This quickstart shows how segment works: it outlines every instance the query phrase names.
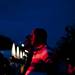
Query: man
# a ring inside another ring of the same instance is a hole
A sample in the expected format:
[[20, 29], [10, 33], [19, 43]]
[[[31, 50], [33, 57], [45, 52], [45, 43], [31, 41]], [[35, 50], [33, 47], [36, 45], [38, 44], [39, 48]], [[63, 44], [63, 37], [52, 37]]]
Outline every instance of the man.
[[[51, 60], [48, 54], [47, 43], [47, 33], [44, 29], [40, 28], [37, 28], [33, 30], [31, 34], [31, 43], [34, 47], [34, 50], [32, 58], [30, 65], [27, 70], [25, 74], [26, 75], [30, 75], [34, 70], [35, 72], [36, 66], [37, 65], [39, 64], [37, 63], [43, 62], [47, 64], [53, 63], [52, 62], [52, 58]], [[40, 66], [40, 68], [41, 68], [41, 67]]]

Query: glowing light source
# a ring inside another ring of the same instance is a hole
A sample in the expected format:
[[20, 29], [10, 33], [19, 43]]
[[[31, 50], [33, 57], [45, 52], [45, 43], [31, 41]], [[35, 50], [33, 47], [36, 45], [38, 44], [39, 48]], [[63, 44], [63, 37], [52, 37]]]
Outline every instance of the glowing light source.
[[21, 50], [20, 53], [20, 58], [23, 58], [23, 55]]
[[25, 53], [23, 51], [23, 56], [25, 56]]
[[70, 60], [70, 58], [66, 58], [66, 60]]
[[26, 53], [29, 53], [28, 50], [25, 50]]
[[15, 43], [13, 43], [12, 48], [12, 56], [16, 57], [14, 56], [16, 56], [15, 47]]
[[21, 44], [22, 47], [24, 47], [24, 44]]
[[[23, 57], [24, 55], [27, 59], [27, 54], [25, 54], [25, 52], [28, 53], [28, 51], [26, 49], [24, 53], [22, 50], [21, 51], [18, 45], [16, 49], [15, 44], [14, 42], [12, 45], [12, 56], [14, 56], [14, 57], [19, 59], [23, 59]], [[23, 43], [22, 46], [24, 46]]]
[[23, 56], [27, 57], [27, 53], [26, 55], [24, 51], [23, 53]]
[[16, 55], [18, 59], [19, 57], [19, 47], [17, 45], [17, 52]]

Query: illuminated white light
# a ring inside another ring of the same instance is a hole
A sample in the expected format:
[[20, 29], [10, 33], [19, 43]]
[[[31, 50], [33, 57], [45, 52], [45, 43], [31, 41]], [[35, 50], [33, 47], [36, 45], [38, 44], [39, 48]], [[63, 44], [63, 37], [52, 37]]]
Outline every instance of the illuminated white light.
[[29, 53], [28, 50], [25, 50], [26, 53]]
[[24, 47], [24, 44], [21, 44], [22, 47]]
[[24, 56], [27, 57], [26, 53]]
[[27, 56], [23, 51], [23, 56], [27, 57]]
[[23, 53], [23, 57], [25, 55], [24, 51]]
[[23, 58], [22, 51], [20, 51], [20, 58]]
[[19, 57], [19, 47], [17, 45], [17, 54], [16, 55], [18, 59]]
[[12, 56], [16, 57], [14, 56], [16, 56], [15, 47], [15, 43], [13, 43], [12, 48]]
[[66, 60], [70, 60], [70, 58], [66, 58]]

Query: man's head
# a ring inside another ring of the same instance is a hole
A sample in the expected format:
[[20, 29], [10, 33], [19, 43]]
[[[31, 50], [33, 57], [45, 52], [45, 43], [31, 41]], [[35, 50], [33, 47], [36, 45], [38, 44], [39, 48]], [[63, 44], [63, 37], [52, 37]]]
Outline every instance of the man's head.
[[25, 45], [25, 49], [27, 49], [31, 47], [31, 35], [27, 35], [25, 38], [24, 45]]
[[35, 45], [46, 44], [47, 42], [47, 33], [44, 29], [40, 28], [37, 28], [33, 30], [32, 33], [31, 41], [33, 45]]

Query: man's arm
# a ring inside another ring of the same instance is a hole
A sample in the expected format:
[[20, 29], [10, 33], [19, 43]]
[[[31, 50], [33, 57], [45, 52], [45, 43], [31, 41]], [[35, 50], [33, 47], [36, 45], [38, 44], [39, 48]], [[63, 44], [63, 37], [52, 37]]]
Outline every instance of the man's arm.
[[32, 67], [31, 65], [27, 70], [25, 74], [25, 75], [29, 75], [34, 69], [33, 65]]
[[52, 62], [52, 57], [50, 57], [47, 51], [44, 51], [41, 55], [41, 59], [46, 63], [52, 63], [53, 61]]
[[20, 69], [20, 71], [21, 75], [24, 71], [24, 66], [25, 68], [24, 64], [23, 64]]
[[25, 75], [29, 75], [35, 68], [36, 63], [31, 63], [31, 64], [28, 68], [25, 74]]

